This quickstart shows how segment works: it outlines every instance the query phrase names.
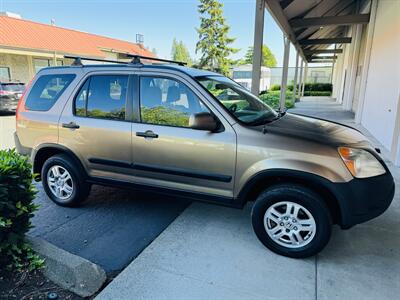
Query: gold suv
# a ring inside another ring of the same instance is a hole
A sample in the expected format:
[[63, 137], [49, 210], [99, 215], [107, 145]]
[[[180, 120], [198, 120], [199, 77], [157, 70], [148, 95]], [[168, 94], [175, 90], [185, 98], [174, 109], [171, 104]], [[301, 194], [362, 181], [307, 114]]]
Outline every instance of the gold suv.
[[113, 185], [144, 189], [239, 208], [249, 201], [253, 201], [252, 220], [254, 230], [261, 242], [274, 252], [291, 257], [306, 257], [318, 253], [328, 242], [333, 224], [338, 224], [345, 229], [380, 215], [389, 207], [394, 195], [394, 181], [387, 167], [366, 137], [353, 128], [319, 119], [275, 111], [231, 79], [212, 72], [188, 68], [178, 64], [143, 64], [138, 56], [131, 63], [83, 65], [78, 57], [72, 66], [54, 67], [41, 70], [30, 84], [18, 105], [16, 117], [17, 121], [16, 144], [20, 153], [31, 156], [34, 173], [38, 173], [48, 197], [57, 204], [64, 206], [76, 206], [86, 199], [92, 184]]

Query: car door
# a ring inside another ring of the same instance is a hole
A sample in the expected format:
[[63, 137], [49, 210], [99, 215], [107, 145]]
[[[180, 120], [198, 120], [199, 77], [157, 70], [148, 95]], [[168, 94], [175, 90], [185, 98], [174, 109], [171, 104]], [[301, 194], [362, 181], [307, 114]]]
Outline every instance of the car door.
[[[217, 112], [212, 111], [209, 104], [190, 82], [175, 75], [161, 76], [149, 73], [142, 74], [136, 80], [139, 91], [136, 98], [136, 113], [138, 117], [138, 122], [132, 124], [132, 158], [136, 176], [135, 180], [143, 184], [176, 190], [217, 196], [219, 201], [232, 201], [236, 155], [236, 134], [227, 121]], [[222, 126], [218, 132], [211, 132], [189, 128], [189, 116], [200, 112], [211, 112], [218, 118]]]
[[65, 107], [59, 122], [59, 143], [71, 150], [81, 159], [90, 176], [121, 180], [127, 180], [132, 173], [131, 164], [131, 124], [129, 120], [129, 108], [128, 93], [129, 73], [110, 73], [100, 74], [96, 73], [85, 78], [76, 93]]

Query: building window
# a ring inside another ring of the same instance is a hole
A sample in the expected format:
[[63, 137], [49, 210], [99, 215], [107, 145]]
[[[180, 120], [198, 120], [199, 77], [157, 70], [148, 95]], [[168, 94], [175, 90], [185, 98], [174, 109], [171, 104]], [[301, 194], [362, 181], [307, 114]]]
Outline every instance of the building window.
[[[51, 67], [49, 66], [54, 66], [54, 59], [48, 59], [36, 58], [35, 57], [34, 62], [35, 73], [39, 72], [42, 68]], [[63, 66], [64, 64], [64, 62], [63, 61], [58, 59], [56, 62], [57, 66]]]
[[0, 80], [5, 80], [9, 81], [11, 78], [10, 73], [10, 69], [7, 67], [0, 67]]

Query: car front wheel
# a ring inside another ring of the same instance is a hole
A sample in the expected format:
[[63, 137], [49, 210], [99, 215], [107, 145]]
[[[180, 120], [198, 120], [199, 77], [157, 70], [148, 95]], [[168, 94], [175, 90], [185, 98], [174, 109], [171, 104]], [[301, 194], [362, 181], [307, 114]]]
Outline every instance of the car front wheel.
[[281, 255], [296, 258], [302, 258], [312, 256], [321, 251], [326, 245], [330, 239], [332, 224], [330, 213], [327, 207], [321, 198], [314, 192], [302, 186], [289, 185], [279, 185], [270, 187], [260, 194], [255, 203], [252, 210], [252, 222], [255, 233], [261, 242], [272, 251]]

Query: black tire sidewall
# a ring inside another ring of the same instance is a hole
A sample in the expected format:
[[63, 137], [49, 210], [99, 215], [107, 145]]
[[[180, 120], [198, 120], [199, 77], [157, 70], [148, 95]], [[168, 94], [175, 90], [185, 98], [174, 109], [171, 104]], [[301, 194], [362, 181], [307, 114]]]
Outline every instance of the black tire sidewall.
[[[41, 175], [43, 187], [47, 195], [52, 201], [61, 206], [73, 207], [79, 205], [82, 200], [82, 195], [84, 192], [84, 183], [82, 178], [76, 170], [77, 169], [73, 162], [65, 155], [57, 155], [49, 158], [43, 165]], [[64, 200], [59, 200], [51, 191], [48, 185], [47, 178], [47, 174], [50, 168], [56, 165], [58, 165], [66, 169], [70, 173], [73, 183], [74, 187], [72, 195], [68, 199]]]
[[[312, 256], [318, 253], [325, 247], [329, 240], [331, 235], [332, 225], [331, 217], [328, 208], [319, 196], [306, 188], [300, 186], [284, 185], [272, 187], [264, 191], [257, 199], [252, 210], [252, 220], [253, 228], [259, 240], [269, 249], [278, 254], [294, 258], [303, 258]], [[264, 226], [264, 217], [265, 213], [270, 206], [276, 203], [285, 201], [290, 201], [301, 205], [310, 211], [316, 223], [316, 233], [312, 241], [306, 245], [300, 248], [289, 248], [278, 244], [270, 238]]]

